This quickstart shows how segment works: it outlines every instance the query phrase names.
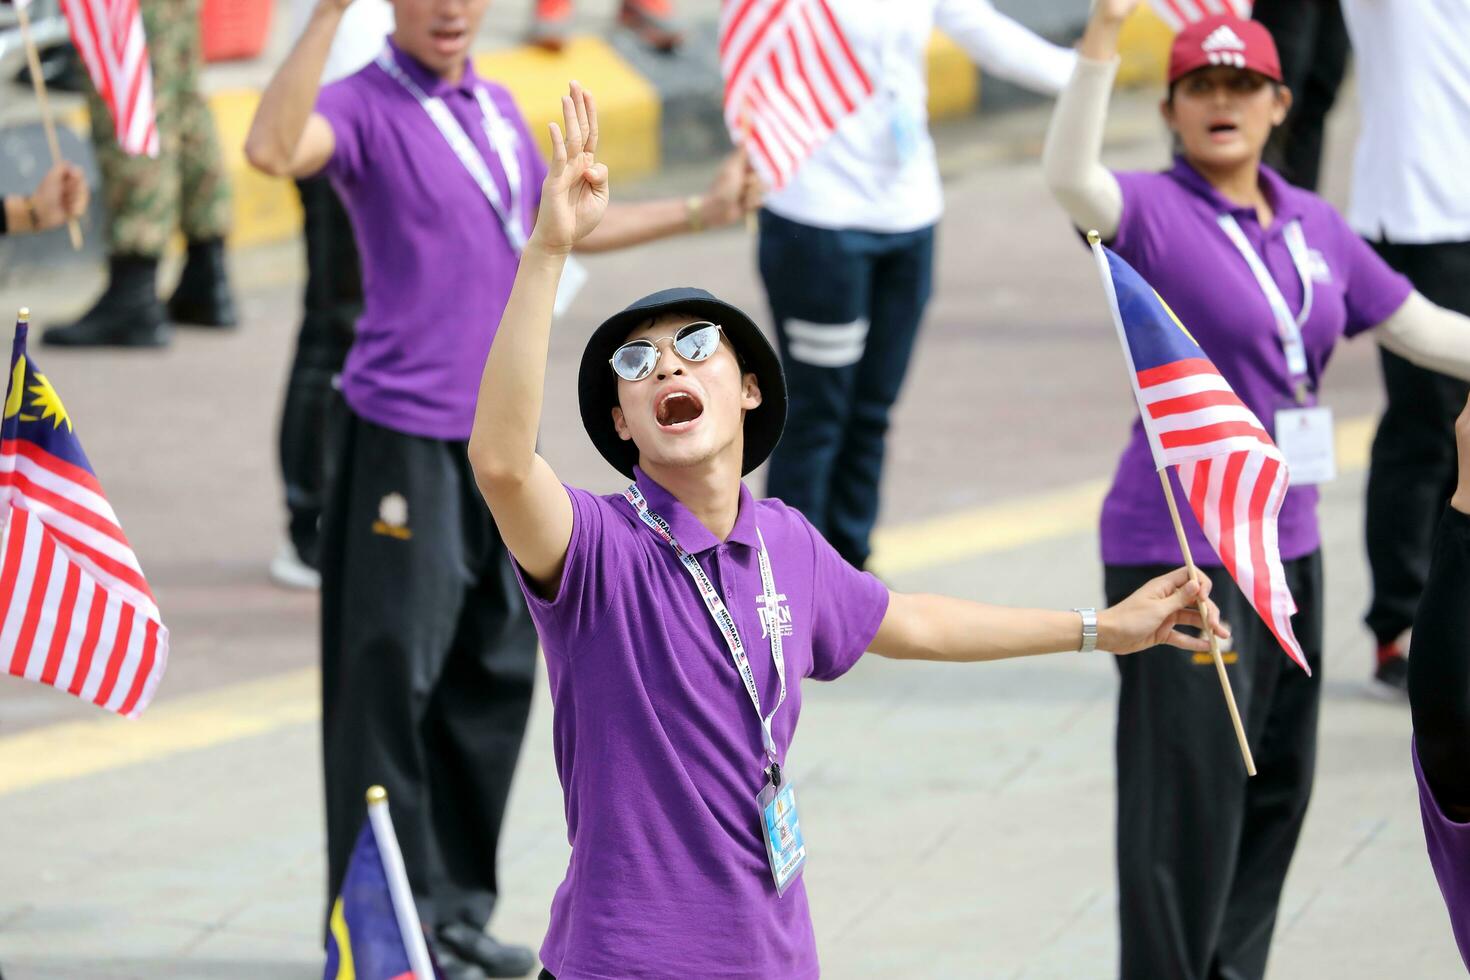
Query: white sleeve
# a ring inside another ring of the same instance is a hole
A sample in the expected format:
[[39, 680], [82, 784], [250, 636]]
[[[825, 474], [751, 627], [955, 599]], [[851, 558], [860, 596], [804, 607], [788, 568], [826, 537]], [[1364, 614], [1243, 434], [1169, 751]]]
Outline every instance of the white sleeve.
[[1110, 95], [1119, 60], [1105, 62], [1079, 57], [1072, 78], [1057, 100], [1048, 129], [1042, 156], [1043, 174], [1049, 189], [1078, 229], [1097, 230], [1104, 240], [1111, 240], [1118, 231], [1123, 209], [1122, 191], [1117, 179], [1100, 161]]
[[1464, 380], [1470, 380], [1470, 317], [1441, 307], [1414, 291], [1396, 312], [1376, 328], [1375, 334], [1381, 346], [1421, 367]]
[[983, 71], [1030, 89], [1050, 95], [1060, 92], [1071, 74], [1077, 56], [1072, 50], [1052, 44], [994, 8], [990, 0], [938, 0], [935, 12], [936, 25], [962, 47]]

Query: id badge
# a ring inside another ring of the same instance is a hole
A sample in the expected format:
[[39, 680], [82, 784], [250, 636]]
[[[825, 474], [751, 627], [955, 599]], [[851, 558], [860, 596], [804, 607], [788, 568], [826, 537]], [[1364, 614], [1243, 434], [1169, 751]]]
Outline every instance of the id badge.
[[558, 318], [564, 315], [588, 280], [588, 273], [585, 266], [574, 257], [568, 255], [563, 271], [554, 302], [553, 315]]
[[1286, 459], [1292, 485], [1305, 485], [1329, 482], [1336, 478], [1335, 445], [1332, 411], [1327, 407], [1319, 407], [1277, 410], [1275, 418], [1275, 440]]
[[921, 139], [919, 118], [913, 107], [904, 103], [895, 94], [890, 96], [890, 129], [898, 164], [902, 165], [907, 164], [918, 151]]
[[768, 782], [757, 798], [761, 819], [762, 832], [778, 897], [782, 895], [797, 878], [806, 861], [806, 850], [799, 820], [793, 783], [783, 778], [779, 789]]

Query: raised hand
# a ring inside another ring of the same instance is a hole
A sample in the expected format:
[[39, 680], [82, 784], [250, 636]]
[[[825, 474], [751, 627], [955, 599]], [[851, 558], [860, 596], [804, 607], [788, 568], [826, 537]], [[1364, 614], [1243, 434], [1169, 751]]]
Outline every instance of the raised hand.
[[1118, 654], [1132, 653], [1160, 644], [1167, 644], [1192, 651], [1207, 651], [1211, 648], [1207, 638], [1187, 636], [1176, 628], [1180, 626], [1204, 627], [1204, 620], [1197, 608], [1202, 602], [1209, 615], [1209, 627], [1220, 639], [1229, 639], [1229, 627], [1220, 621], [1218, 608], [1208, 598], [1213, 583], [1202, 572], [1198, 572], [1198, 581], [1192, 580], [1188, 569], [1182, 567], [1166, 575], [1151, 580], [1122, 602], [1098, 614], [1099, 648]]
[[603, 218], [609, 202], [609, 181], [607, 167], [594, 159], [599, 133], [595, 104], [591, 95], [575, 81], [570, 84], [569, 95], [562, 98], [565, 133], [554, 123], [549, 124], [553, 158], [544, 184], [536, 225], [530, 241], [548, 252], [566, 253], [595, 229]]
[[702, 200], [700, 217], [706, 227], [715, 228], [731, 224], [760, 207], [764, 190], [759, 178], [750, 164], [746, 150], [742, 147], [730, 154], [723, 160], [708, 190]]
[[1097, 0], [1086, 29], [1077, 49], [1081, 55], [1092, 60], [1106, 61], [1114, 57], [1118, 49], [1118, 39], [1123, 23], [1139, 5], [1140, 0]]
[[1092, 19], [1122, 23], [1140, 4], [1141, 0], [1097, 0], [1092, 13]]

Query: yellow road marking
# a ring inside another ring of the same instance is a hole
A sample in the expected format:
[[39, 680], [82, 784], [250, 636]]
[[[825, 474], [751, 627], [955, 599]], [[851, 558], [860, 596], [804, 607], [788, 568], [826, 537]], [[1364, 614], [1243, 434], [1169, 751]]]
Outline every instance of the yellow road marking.
[[[145, 763], [319, 720], [319, 671], [309, 668], [230, 685], [160, 703], [136, 723], [110, 717], [51, 725], [0, 738], [0, 796], [135, 764]], [[1093, 530], [1107, 481], [1095, 480], [1053, 492], [979, 507], [925, 521], [885, 529], [875, 536], [875, 566], [885, 575], [897, 575]], [[1343, 420], [1336, 430], [1339, 471], [1349, 473], [1365, 469], [1376, 419], [1364, 416]]]

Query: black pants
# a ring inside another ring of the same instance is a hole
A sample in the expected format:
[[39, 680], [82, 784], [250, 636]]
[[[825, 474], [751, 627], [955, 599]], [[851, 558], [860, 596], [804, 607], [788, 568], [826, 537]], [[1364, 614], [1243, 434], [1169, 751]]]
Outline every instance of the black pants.
[[327, 440], [333, 379], [341, 370], [354, 335], [354, 326], [362, 308], [362, 289], [359, 259], [352, 227], [341, 203], [325, 176], [296, 182], [304, 212], [307, 270], [303, 317], [288, 380], [279, 433], [279, 459], [285, 488], [291, 541], [302, 560], [313, 567], [318, 563], [319, 529], [325, 483], [324, 469], [331, 455]]
[[870, 535], [876, 521], [889, 415], [901, 389], [925, 307], [931, 293], [934, 228], [895, 234], [819, 228], [793, 222], [765, 210], [760, 216], [759, 267], [773, 312], [788, 388], [789, 408], [786, 429], [770, 460], [767, 492], [799, 510], [851, 565], [862, 568], [870, 555]]
[[1251, 16], [1269, 29], [1278, 47], [1285, 85], [1293, 92], [1294, 102], [1285, 124], [1276, 130], [1267, 151], [1267, 159], [1292, 184], [1315, 191], [1319, 178], [1326, 116], [1334, 104], [1345, 70], [1350, 44], [1338, 0], [1257, 0]]
[[[1300, 608], [1292, 623], [1314, 676], [1308, 677], [1289, 659], [1223, 568], [1210, 569], [1215, 598], [1235, 634], [1227, 668], [1259, 773], [1247, 778], [1211, 657], [1161, 646], [1117, 660], [1121, 680], [1116, 747], [1118, 788], [1117, 855], [1122, 980], [1259, 980], [1264, 973], [1281, 890], [1307, 808], [1313, 781], [1321, 676], [1323, 586], [1320, 553], [1285, 563], [1286, 580]], [[1165, 567], [1107, 566], [1104, 584], [1109, 605], [1120, 601]]]
[[365, 421], [343, 408], [335, 413], [341, 454], [324, 516], [322, 604], [323, 741], [329, 862], [329, 899], [338, 892], [351, 849], [365, 816], [364, 791], [373, 784], [384, 785], [412, 889], [427, 926], [460, 919], [481, 927], [488, 919], [497, 894], [496, 853], [507, 797], [526, 725], [535, 674], [536, 635], [495, 526], [473, 482], [464, 442], [446, 442], [400, 434]]
[[[1411, 626], [1426, 581], [1436, 523], [1457, 481], [1457, 453], [1453, 426], [1470, 393], [1470, 384], [1424, 369], [1380, 348], [1387, 405], [1372, 446], [1366, 504], [1366, 540], [1374, 594], [1365, 620], [1379, 644], [1390, 643]], [[1374, 248], [1392, 267], [1405, 274], [1423, 295], [1440, 305], [1470, 315], [1470, 242], [1409, 245], [1375, 241]]]

